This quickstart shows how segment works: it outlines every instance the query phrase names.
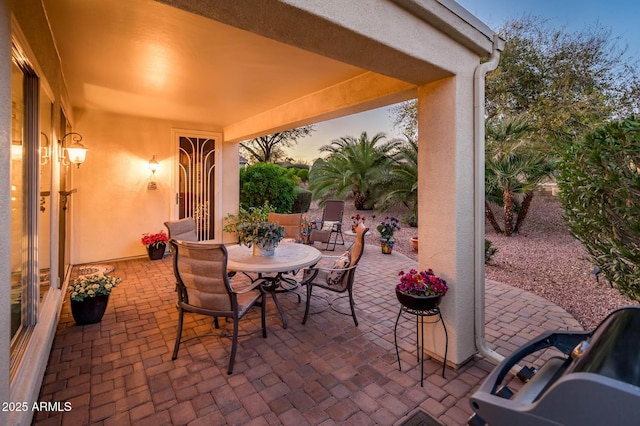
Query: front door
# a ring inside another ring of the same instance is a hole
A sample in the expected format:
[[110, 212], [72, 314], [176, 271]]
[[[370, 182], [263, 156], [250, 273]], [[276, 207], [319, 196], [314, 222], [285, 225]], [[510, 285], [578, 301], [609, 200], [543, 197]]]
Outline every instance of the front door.
[[193, 217], [196, 223], [196, 228], [199, 240], [214, 240], [221, 236], [221, 230], [216, 229], [216, 223], [218, 207], [217, 175], [219, 158], [219, 134], [209, 134], [182, 132], [175, 132], [178, 144], [178, 188], [176, 194], [177, 215], [180, 219], [188, 217]]

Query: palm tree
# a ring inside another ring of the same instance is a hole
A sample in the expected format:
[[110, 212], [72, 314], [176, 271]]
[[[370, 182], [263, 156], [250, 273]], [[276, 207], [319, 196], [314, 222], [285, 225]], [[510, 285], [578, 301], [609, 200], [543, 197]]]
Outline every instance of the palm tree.
[[[543, 180], [553, 173], [553, 163], [547, 154], [535, 151], [529, 141], [524, 138], [532, 130], [526, 121], [519, 118], [488, 120], [486, 132], [487, 138], [485, 153], [485, 215], [496, 232], [509, 236], [514, 232], [518, 232], [528, 212], [535, 190]], [[504, 210], [504, 229], [503, 231], [494, 216], [490, 203], [502, 206]]]
[[399, 144], [398, 140], [384, 141], [387, 137], [382, 133], [378, 133], [370, 140], [366, 132], [362, 132], [359, 139], [349, 136], [334, 140], [331, 144], [320, 147], [320, 151], [329, 153], [326, 159], [317, 160], [312, 167], [309, 178], [309, 189], [313, 191], [314, 199], [319, 199], [321, 204], [329, 198], [343, 198], [349, 194], [353, 195], [355, 208], [359, 210], [372, 209], [375, 198], [376, 189], [383, 180], [386, 172], [392, 161], [394, 153]]
[[405, 221], [412, 226], [417, 226], [418, 177], [418, 144], [416, 140], [405, 134], [406, 141], [399, 147], [397, 155], [394, 156], [395, 160], [389, 172], [388, 181], [384, 186], [380, 200], [380, 207], [383, 211], [398, 203], [401, 203], [410, 208], [411, 212], [405, 217]]

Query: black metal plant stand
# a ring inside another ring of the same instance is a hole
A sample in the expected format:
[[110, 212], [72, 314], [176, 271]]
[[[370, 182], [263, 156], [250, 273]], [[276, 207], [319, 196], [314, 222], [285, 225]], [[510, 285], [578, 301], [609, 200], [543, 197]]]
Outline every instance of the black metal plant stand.
[[443, 326], [445, 334], [445, 351], [442, 370], [442, 377], [445, 378], [445, 371], [448, 348], [448, 333], [441, 312], [439, 308], [435, 308], [427, 310], [420, 310], [410, 309], [404, 306], [401, 306], [399, 311], [394, 329], [394, 337], [397, 357], [400, 371], [401, 371], [401, 365], [397, 337], [397, 332], [398, 324], [403, 312], [412, 315], [416, 316], [416, 337], [417, 361], [421, 362], [421, 387], [423, 387], [424, 373], [424, 317], [437, 317], [432, 321], [427, 321], [427, 324], [434, 324], [441, 322]]

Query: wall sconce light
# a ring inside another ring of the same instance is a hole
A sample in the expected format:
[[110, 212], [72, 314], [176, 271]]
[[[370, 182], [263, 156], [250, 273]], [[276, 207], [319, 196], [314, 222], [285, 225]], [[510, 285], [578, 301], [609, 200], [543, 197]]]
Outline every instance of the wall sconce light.
[[[155, 177], [155, 173], [159, 168], [159, 163], [156, 159], [156, 155], [153, 155], [148, 165], [153, 177]], [[152, 181], [148, 183], [148, 190], [156, 190], [157, 186], [156, 182], [152, 180]]]
[[[40, 165], [43, 166], [47, 164], [50, 158], [50, 143], [49, 139], [45, 133], [41, 132], [40, 155], [41, 156]], [[43, 142], [44, 139], [44, 144]]]
[[155, 175], [155, 173], [158, 169], [159, 167], [159, 163], [156, 159], [156, 155], [153, 155], [152, 159], [149, 162], [149, 168], [153, 175]]
[[[86, 154], [88, 149], [83, 145], [79, 142], [82, 140], [82, 136], [78, 133], [74, 132], [66, 133], [59, 142], [60, 148], [60, 159], [63, 165], [67, 166], [72, 163], [76, 164], [77, 168], [84, 162], [86, 158]], [[73, 142], [71, 145], [65, 147], [64, 144], [65, 139], [71, 135]], [[67, 157], [69, 158], [65, 158], [64, 151], [66, 149]]]

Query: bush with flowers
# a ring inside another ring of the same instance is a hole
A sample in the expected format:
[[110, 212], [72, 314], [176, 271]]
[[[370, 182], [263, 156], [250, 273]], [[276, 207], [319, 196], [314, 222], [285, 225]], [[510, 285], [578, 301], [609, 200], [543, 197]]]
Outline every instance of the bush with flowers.
[[443, 296], [447, 293], [448, 288], [445, 280], [435, 275], [432, 269], [418, 272], [416, 269], [411, 269], [409, 272], [399, 271], [400, 283], [396, 285], [396, 290], [408, 294], [419, 296]]
[[72, 301], [81, 302], [88, 298], [99, 296], [105, 296], [110, 294], [113, 288], [117, 286], [121, 282], [120, 278], [113, 277], [100, 272], [95, 274], [87, 275], [82, 276], [70, 283], [68, 289]]
[[157, 247], [161, 243], [166, 244], [168, 241], [168, 235], [163, 231], [153, 234], [145, 233], [142, 237], [141, 241], [143, 245], [148, 248], [149, 247]]

